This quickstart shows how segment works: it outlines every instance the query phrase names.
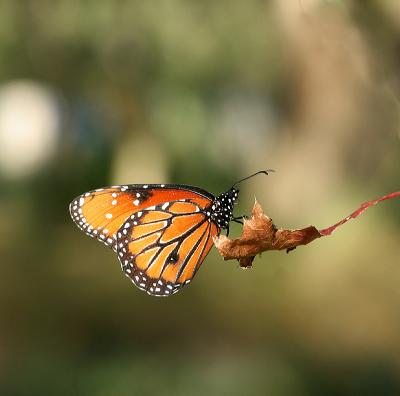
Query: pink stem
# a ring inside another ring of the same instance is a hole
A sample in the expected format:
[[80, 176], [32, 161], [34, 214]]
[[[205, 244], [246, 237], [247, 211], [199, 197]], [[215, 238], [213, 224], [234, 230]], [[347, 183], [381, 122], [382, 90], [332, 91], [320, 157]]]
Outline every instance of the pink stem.
[[319, 232], [322, 236], [326, 236], [331, 235], [333, 231], [335, 231], [336, 228], [345, 223], [351, 219], [358, 217], [361, 214], [368, 208], [375, 205], [380, 202], [382, 201], [400, 196], [400, 191], [397, 191], [379, 198], [375, 200], [368, 201], [364, 203], [355, 211], [346, 217], [335, 224], [331, 226], [321, 230], [319, 230]]

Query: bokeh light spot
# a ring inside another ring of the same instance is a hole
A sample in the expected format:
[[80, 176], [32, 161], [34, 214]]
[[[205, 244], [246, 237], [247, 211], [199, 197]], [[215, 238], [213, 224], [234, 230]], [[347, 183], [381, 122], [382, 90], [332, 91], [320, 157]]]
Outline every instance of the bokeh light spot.
[[60, 113], [55, 96], [45, 87], [35, 82], [19, 80], [8, 83], [0, 87], [0, 171], [5, 177], [12, 178], [26, 177], [35, 173], [50, 160], [56, 149], [60, 127]]

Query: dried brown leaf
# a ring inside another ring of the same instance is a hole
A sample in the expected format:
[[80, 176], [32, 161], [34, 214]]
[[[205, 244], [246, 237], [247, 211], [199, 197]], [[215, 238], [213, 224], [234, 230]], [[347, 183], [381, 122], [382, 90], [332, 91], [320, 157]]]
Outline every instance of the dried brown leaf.
[[278, 229], [270, 218], [264, 214], [263, 210], [260, 204], [256, 201], [253, 208], [251, 218], [244, 220], [242, 235], [239, 238], [231, 239], [224, 235], [214, 238], [214, 243], [218, 250], [225, 260], [235, 259], [239, 260], [240, 266], [246, 268], [251, 267], [253, 261], [256, 255], [269, 250], [285, 250], [288, 252], [294, 249], [298, 246], [307, 244], [318, 238], [330, 235], [335, 229], [349, 220], [357, 217], [369, 207], [374, 205], [381, 201], [400, 196], [400, 190], [377, 199], [365, 202], [358, 209], [342, 220], [330, 227], [320, 230], [313, 226], [309, 226], [303, 229], [293, 230]]

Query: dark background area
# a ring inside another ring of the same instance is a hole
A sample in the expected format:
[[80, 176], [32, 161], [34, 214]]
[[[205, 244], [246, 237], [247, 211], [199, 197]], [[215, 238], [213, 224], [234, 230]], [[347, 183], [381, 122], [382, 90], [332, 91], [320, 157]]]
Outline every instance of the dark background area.
[[[271, 252], [256, 258], [253, 270], [242, 271], [236, 262], [224, 262], [213, 248], [192, 284], [168, 299], [152, 298], [135, 288], [123, 274], [113, 252], [80, 232], [69, 218], [68, 203], [82, 192], [112, 184], [143, 183], [184, 183], [198, 186], [219, 195], [236, 180], [260, 169], [273, 168], [278, 172], [267, 177], [260, 176], [242, 185], [237, 214], [250, 212], [255, 196], [277, 225], [293, 229], [313, 224], [322, 229], [347, 215], [363, 202], [400, 189], [400, 3], [395, 0], [369, 1], [312, 0], [286, 1], [152, 1], [3, 1], [0, 5], [0, 395], [279, 395], [396, 395], [400, 393], [400, 208], [398, 199], [384, 202], [338, 230], [335, 234], [289, 253]], [[239, 236], [241, 227], [234, 225], [230, 234]]]

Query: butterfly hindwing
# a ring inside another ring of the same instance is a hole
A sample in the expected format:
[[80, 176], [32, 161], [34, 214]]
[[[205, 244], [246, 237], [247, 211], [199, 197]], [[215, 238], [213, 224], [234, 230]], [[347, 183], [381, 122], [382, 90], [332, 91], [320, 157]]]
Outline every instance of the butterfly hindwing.
[[206, 212], [196, 199], [187, 198], [169, 201], [136, 212], [130, 216], [117, 232], [117, 252], [123, 271], [133, 282], [136, 286], [152, 295], [167, 296], [176, 292], [183, 286], [191, 281], [213, 244], [212, 237], [218, 234], [220, 230], [210, 219]]

